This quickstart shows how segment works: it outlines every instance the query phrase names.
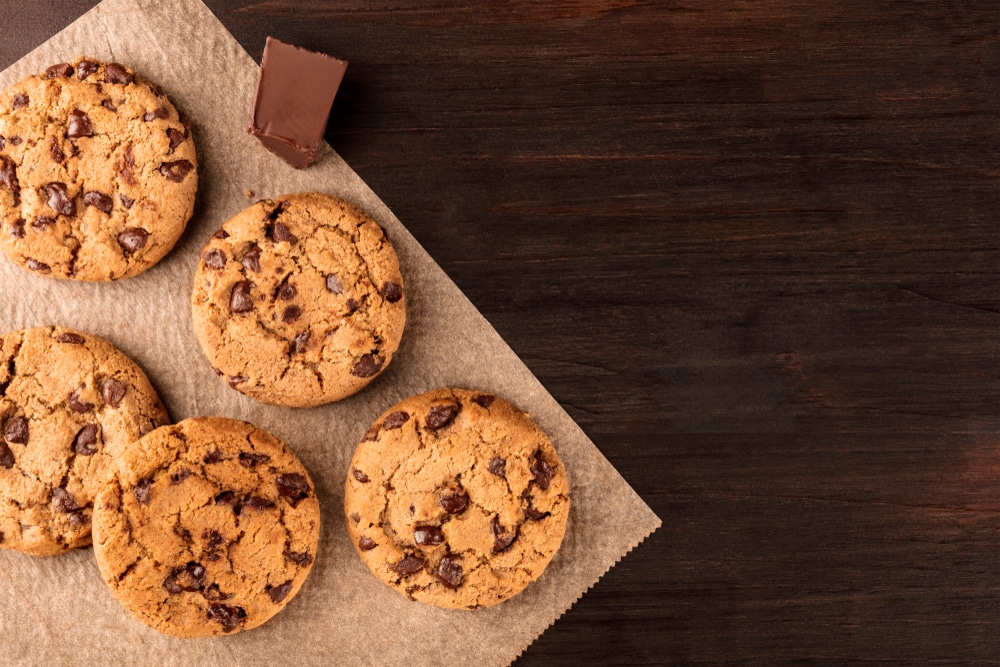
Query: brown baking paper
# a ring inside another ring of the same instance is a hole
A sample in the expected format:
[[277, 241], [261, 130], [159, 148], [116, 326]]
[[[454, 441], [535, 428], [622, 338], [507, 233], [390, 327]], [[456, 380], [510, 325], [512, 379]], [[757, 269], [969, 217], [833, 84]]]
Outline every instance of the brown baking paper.
[[[105, 337], [142, 364], [175, 420], [200, 415], [225, 415], [250, 421], [286, 440], [310, 471], [322, 506], [322, 535], [315, 565], [300, 594], [280, 614], [260, 628], [228, 637], [184, 641], [161, 635], [132, 618], [113, 598], [101, 579], [90, 549], [43, 560], [0, 549], [0, 661], [9, 664], [227, 665], [336, 664], [405, 665], [507, 665], [622, 557], [661, 524], [653, 513], [383, 203], [327, 145], [315, 165], [296, 172], [260, 146], [244, 129], [259, 67], [199, 0], [106, 0], [0, 75], [0, 89], [79, 54], [126, 63], [162, 86], [176, 105], [192, 119], [200, 163], [200, 185], [195, 214], [177, 247], [155, 267], [140, 276], [115, 283], [81, 284], [35, 276], [0, 256], [0, 331], [59, 323]], [[496, 607], [472, 611], [443, 610], [408, 600], [373, 577], [348, 541], [343, 515], [343, 488], [350, 457], [369, 423], [401, 398], [445, 385], [464, 386], [500, 394], [528, 412], [551, 437], [570, 476], [572, 508], [564, 544], [541, 578], [513, 599]], [[200, 247], [224, 221], [250, 204], [246, 190], [262, 198], [312, 189], [340, 196], [367, 210], [386, 230], [399, 255], [407, 290], [408, 321], [401, 348], [388, 370], [360, 394], [336, 404], [305, 410], [275, 408], [244, 397], [220, 382], [201, 353], [192, 330], [189, 300]]]

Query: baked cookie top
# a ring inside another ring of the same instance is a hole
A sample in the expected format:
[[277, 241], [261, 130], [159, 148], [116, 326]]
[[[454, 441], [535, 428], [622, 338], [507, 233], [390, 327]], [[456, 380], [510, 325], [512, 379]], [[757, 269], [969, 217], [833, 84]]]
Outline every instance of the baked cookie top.
[[314, 561], [319, 536], [320, 510], [308, 473], [288, 447], [272, 435], [248, 423], [220, 417], [190, 419], [151, 432], [124, 452], [96, 499], [93, 522], [95, 553], [102, 577], [125, 608], [139, 620], [161, 632], [178, 637], [196, 637], [235, 633], [259, 626], [280, 611], [299, 591]]
[[124, 66], [81, 57], [70, 63], [56, 64], [40, 75], [31, 76], [0, 94], [0, 250], [19, 265], [41, 275], [90, 281], [116, 280], [141, 273], [161, 259], [176, 243], [192, 214], [198, 179], [195, 149], [189, 128], [162, 90]]
[[441, 389], [406, 399], [385, 412], [364, 436], [353, 457], [346, 482], [345, 504], [348, 532], [360, 556], [377, 577], [411, 599], [443, 607], [471, 609], [495, 605], [515, 595], [540, 576], [562, 543], [569, 512], [569, 487], [565, 470], [551, 443], [530, 417], [499, 397], [462, 389]]
[[58, 326], [13, 332], [0, 336], [0, 546], [39, 556], [61, 553], [91, 544], [91, 515], [94, 498], [115, 457], [137, 438], [170, 420], [143, 371], [128, 357], [103, 339]]
[[335, 401], [356, 393], [387, 367], [398, 347], [405, 322], [405, 297], [397, 256], [380, 226], [356, 207], [340, 199], [319, 193], [300, 193], [258, 202], [227, 221], [205, 246], [195, 276], [192, 300], [194, 326], [200, 345], [216, 372], [232, 387], [260, 401], [283, 406], [307, 407]]

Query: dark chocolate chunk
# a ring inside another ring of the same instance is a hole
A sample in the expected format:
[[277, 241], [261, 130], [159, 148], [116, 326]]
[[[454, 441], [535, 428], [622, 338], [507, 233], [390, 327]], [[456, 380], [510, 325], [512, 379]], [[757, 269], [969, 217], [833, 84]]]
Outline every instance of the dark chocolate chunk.
[[313, 557], [307, 552], [295, 552], [289, 551], [284, 554], [287, 559], [301, 567], [308, 567], [313, 561]]
[[72, 447], [75, 452], [81, 455], [88, 456], [95, 454], [98, 450], [98, 445], [99, 427], [95, 424], [88, 424], [82, 428], [75, 436]]
[[99, 69], [99, 63], [86, 59], [79, 62], [76, 67], [76, 74], [78, 79], [82, 80], [94, 73]]
[[94, 404], [87, 402], [81, 400], [77, 392], [75, 391], [69, 395], [68, 404], [71, 410], [81, 414], [93, 410]]
[[152, 478], [147, 477], [138, 481], [133, 490], [134, 496], [140, 504], [147, 505], [150, 503], [152, 493], [151, 489], [153, 482]]
[[301, 315], [301, 308], [295, 305], [287, 306], [282, 313], [281, 318], [282, 322], [289, 324], [297, 320]]
[[217, 239], [225, 239], [229, 237], [229, 235], [222, 227], [213, 234], [212, 238]]
[[7, 421], [4, 431], [4, 437], [7, 442], [19, 444], [27, 444], [29, 436], [29, 423], [27, 418], [23, 416], [15, 416]]
[[192, 471], [186, 468], [183, 468], [171, 474], [170, 479], [172, 485], [178, 485], [193, 474]]
[[205, 550], [212, 550], [221, 545], [224, 541], [224, 539], [218, 531], [207, 529], [203, 531], [202, 538], [205, 541]]
[[55, 338], [58, 342], [70, 344], [76, 344], [81, 345], [85, 344], [85, 340], [83, 336], [72, 332], [65, 332]]
[[51, 506], [54, 511], [62, 513], [70, 513], [81, 509], [73, 495], [68, 492], [65, 488], [58, 487], [52, 490], [51, 499]]
[[424, 546], [433, 546], [440, 545], [444, 540], [444, 534], [440, 527], [433, 526], [419, 526], [414, 529], [414, 540], [417, 545]]
[[101, 391], [105, 401], [114, 408], [118, 407], [126, 394], [127, 390], [126, 386], [116, 378], [110, 377], [103, 382]]
[[168, 128], [166, 131], [169, 141], [169, 150], [173, 151], [185, 138], [181, 132], [174, 128]]
[[356, 524], [360, 523], [361, 518], [359, 513], [357, 512], [352, 512], [350, 515], [351, 520]]
[[381, 358], [378, 354], [365, 354], [358, 360], [352, 369], [351, 374], [358, 377], [365, 378], [371, 377], [377, 374], [381, 369], [383, 362]]
[[368, 476], [363, 472], [355, 468], [352, 472], [353, 477], [360, 483], [368, 483], [370, 480]]
[[342, 294], [343, 289], [341, 284], [335, 275], [331, 274], [326, 277], [325, 284], [328, 291], [334, 294]]
[[289, 282], [284, 282], [278, 290], [277, 298], [285, 301], [293, 299], [297, 293], [295, 286]]
[[487, 410], [495, 400], [496, 396], [485, 394], [480, 394], [473, 396], [472, 401]]
[[402, 560], [390, 565], [390, 569], [400, 575], [405, 577], [416, 573], [423, 569], [425, 563], [424, 559], [414, 555], [406, 555]]
[[170, 116], [168, 110], [164, 107], [160, 107], [158, 108], [146, 113], [142, 119], [146, 122], [150, 122], [156, 119], [166, 119]]
[[215, 496], [214, 500], [216, 505], [221, 505], [233, 507], [237, 505], [238, 500], [234, 492], [230, 490], [226, 490]]
[[266, 586], [265, 590], [273, 602], [277, 604], [281, 602], [286, 598], [292, 587], [292, 581], [290, 580], [276, 586], [271, 586], [270, 584]]
[[[377, 544], [374, 540], [366, 536], [361, 536], [358, 541], [358, 545], [361, 551], [368, 551], [375, 548]], [[12, 457], [10, 461], [13, 461]]]
[[544, 459], [540, 449], [535, 452], [530, 466], [530, 470], [533, 475], [533, 482], [543, 491], [548, 489], [551, 480], [555, 473]]
[[492, 554], [498, 554], [507, 551], [513, 544], [517, 536], [517, 531], [506, 535], [506, 531], [500, 523], [498, 515], [493, 518], [492, 528], [495, 538], [494, 544], [492, 548]]
[[225, 252], [220, 249], [216, 248], [205, 252], [202, 257], [207, 267], [214, 270], [220, 270], [224, 268], [227, 262], [227, 258]]
[[526, 496], [527, 504], [525, 511], [525, 518], [532, 521], [539, 521], [551, 515], [551, 512], [543, 512], [538, 510], [532, 506], [532, 495]]
[[460, 514], [466, 509], [469, 499], [467, 493], [461, 490], [452, 490], [450, 489], [443, 492], [439, 495], [439, 503], [445, 510], [451, 514]]
[[460, 561], [460, 556], [453, 554], [447, 554], [441, 558], [437, 570], [437, 577], [448, 587], [454, 589], [460, 586], [463, 580], [463, 570]]
[[24, 107], [29, 104], [29, 96], [23, 93], [21, 94], [15, 95], [12, 101], [12, 108], [16, 110]]
[[159, 170], [167, 179], [178, 183], [182, 182], [194, 167], [192, 163], [185, 159], [175, 161], [162, 163]]
[[459, 406], [452, 404], [433, 406], [430, 410], [425, 420], [425, 425], [428, 430], [436, 431], [448, 426], [453, 422], [459, 411]]
[[44, 231], [56, 223], [56, 219], [50, 216], [38, 216], [31, 222], [31, 227], [37, 231]]
[[0, 156], [0, 184], [12, 191], [16, 193], [20, 191], [20, 188], [16, 172], [16, 166], [13, 160], [5, 156]]
[[293, 345], [294, 352], [299, 354], [303, 353], [308, 349], [308, 345], [311, 337], [311, 331], [306, 331], [297, 335], [294, 340]]
[[234, 376], [227, 377], [227, 382], [230, 386], [234, 388], [238, 385], [247, 382], [249, 378], [243, 375], [238, 375]]
[[295, 244], [298, 239], [290, 230], [286, 225], [280, 222], [275, 222], [271, 232], [271, 236], [274, 242], [283, 242], [287, 241], [291, 244]]
[[[217, 583], [213, 583], [213, 584], [203, 587], [201, 593], [206, 600], [210, 602], [216, 602], [223, 601], [233, 598], [232, 594], [223, 593]], [[208, 560], [215, 560], [219, 556], [210, 556]]]
[[117, 63], [108, 63], [105, 69], [104, 81], [108, 83], [128, 85], [134, 81], [134, 75], [129, 72], [125, 67]]
[[54, 65], [48, 67], [43, 78], [50, 79], [65, 77], [69, 77], [73, 75], [74, 71], [73, 67], [68, 63], [62, 63]]
[[291, 505], [295, 507], [300, 501], [308, 496], [311, 490], [305, 477], [297, 473], [286, 473], [277, 476], [276, 483], [279, 495], [286, 497]]
[[10, 143], [14, 146], [18, 146], [22, 143], [22, 139], [18, 136], [13, 136], [9, 138]]
[[109, 98], [105, 98], [107, 99], [102, 100], [101, 105], [105, 108], [112, 112], [117, 112], [117, 107], [113, 101]]
[[409, 414], [404, 411], [397, 411], [392, 413], [391, 413], [383, 420], [382, 427], [386, 430], [394, 430], [399, 428], [408, 421], [410, 417]]
[[61, 215], [70, 216], [74, 216], [76, 211], [75, 202], [69, 196], [66, 184], [59, 182], [54, 182], [46, 185], [45, 190], [47, 197], [48, 206]]
[[113, 208], [113, 199], [107, 195], [97, 191], [90, 191], [85, 194], [83, 199], [85, 206], [92, 206], [106, 214], [110, 214]]
[[19, 218], [15, 220], [11, 227], [11, 235], [17, 238], [25, 238], [25, 232], [24, 227], [25, 221], [23, 218]]
[[378, 425], [374, 425], [368, 429], [362, 438], [361, 442], [377, 441], [380, 429]]
[[67, 137], [75, 139], [83, 137], [93, 137], [93, 126], [89, 115], [84, 112], [77, 109], [71, 112], [68, 122], [67, 129]]
[[260, 246], [254, 244], [245, 252], [241, 260], [241, 264], [247, 269], [256, 273], [260, 273], [261, 269], [259, 261], [261, 252]]
[[28, 257], [25, 261], [26, 266], [31, 270], [36, 271], [42, 273], [46, 273], [50, 272], [51, 268], [48, 264], [39, 261], [33, 258]]
[[178, 594], [182, 592], [195, 592], [201, 590], [205, 583], [206, 569], [199, 563], [192, 561], [180, 568], [175, 568], [169, 576], [164, 580], [163, 587], [171, 594]]
[[208, 464], [213, 464], [218, 463], [222, 460], [222, 456], [220, 451], [217, 449], [206, 454], [203, 458], [203, 463]]
[[244, 280], [236, 283], [232, 288], [230, 300], [230, 306], [233, 313], [245, 313], [253, 310], [254, 304], [251, 292], [254, 284], [249, 281]]
[[382, 288], [381, 292], [386, 301], [393, 303], [397, 302], [401, 299], [403, 295], [401, 286], [399, 284], [390, 281], [385, 283]]
[[9, 446], [4, 442], [0, 441], [0, 467], [7, 469], [12, 468], [15, 462], [15, 458], [13, 453]]
[[137, 184], [134, 177], [134, 172], [136, 165], [132, 148], [132, 143], [127, 145], [122, 154], [121, 162], [115, 164], [124, 182], [131, 185]]
[[134, 254], [143, 248], [146, 244], [149, 234], [148, 232], [140, 228], [127, 228], [116, 237], [119, 244], [127, 255]]
[[347, 298], [346, 305], [348, 312], [347, 314], [350, 315], [357, 311], [359, 309], [360, 305], [356, 299], [352, 298]]
[[498, 456], [494, 456], [490, 461], [488, 465], [488, 471], [493, 474], [504, 479], [506, 476], [505, 468], [506, 464], [506, 460]]
[[54, 162], [62, 164], [66, 157], [61, 145], [59, 138], [54, 135], [50, 137], [50, 154]]
[[239, 625], [246, 621], [246, 611], [241, 607], [236, 607], [213, 603], [208, 608], [207, 615], [210, 620], [221, 625], [225, 633], [233, 632]]
[[248, 468], [252, 468], [260, 463], [270, 461], [270, 456], [265, 454], [261, 454], [250, 452], [240, 452], [238, 459], [240, 464]]
[[133, 205], [135, 200], [123, 194], [119, 194], [119, 199], [125, 209], [131, 209]]
[[233, 508], [236, 515], [242, 514], [243, 510], [247, 508], [262, 511], [275, 507], [275, 503], [259, 496], [249, 495], [236, 503]]

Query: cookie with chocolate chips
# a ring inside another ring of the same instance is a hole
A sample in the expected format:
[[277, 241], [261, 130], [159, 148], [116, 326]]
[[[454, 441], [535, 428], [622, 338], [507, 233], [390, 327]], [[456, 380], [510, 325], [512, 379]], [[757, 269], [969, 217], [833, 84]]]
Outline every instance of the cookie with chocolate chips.
[[440, 389], [404, 400], [381, 415], [363, 437], [353, 457], [346, 482], [345, 509], [348, 532], [357, 552], [377, 577], [411, 599], [442, 607], [471, 609], [495, 605], [515, 595], [540, 576], [557, 551], [564, 536], [570, 506], [567, 474], [548, 438], [528, 416], [498, 396], [461, 389]]
[[107, 473], [115, 457], [140, 436], [169, 421], [166, 411], [142, 370], [132, 360], [103, 339], [60, 327], [48, 327], [13, 332], [0, 336], [0, 546], [39, 556], [53, 555], [90, 545], [92, 504], [103, 475]]
[[140, 621], [165, 634], [184, 638], [231, 634], [259, 626], [276, 614], [296, 595], [310, 571], [316, 553], [320, 524], [319, 505], [307, 471], [283, 441], [248, 423], [220, 417], [187, 419], [176, 425], [157, 429], [129, 447], [120, 457], [96, 499], [93, 519], [95, 554], [102, 577], [121, 604]]
[[192, 214], [198, 179], [195, 149], [189, 127], [162, 90], [125, 66], [81, 57], [70, 63], [54, 65], [40, 75], [31, 76], [0, 94], [0, 250], [16, 263], [39, 275], [90, 281], [116, 280], [140, 274], [158, 262], [176, 243]]
[[195, 277], [192, 301], [194, 326], [200, 345], [218, 375], [231, 387], [255, 399], [275, 405], [308, 407], [339, 400], [359, 391], [388, 366], [397, 350], [404, 327], [406, 297], [397, 257], [382, 228], [358, 208], [338, 198], [318, 193], [301, 193], [258, 202], [226, 222], [205, 245]]

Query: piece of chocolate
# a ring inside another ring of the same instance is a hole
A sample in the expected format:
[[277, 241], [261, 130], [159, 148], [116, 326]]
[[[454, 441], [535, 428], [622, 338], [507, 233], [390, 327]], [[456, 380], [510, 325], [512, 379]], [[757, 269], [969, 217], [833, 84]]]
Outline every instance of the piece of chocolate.
[[330, 110], [348, 63], [321, 53], [311, 51], [267, 37], [247, 133], [255, 135], [266, 148], [297, 169], [302, 169], [314, 161], [322, 141]]

